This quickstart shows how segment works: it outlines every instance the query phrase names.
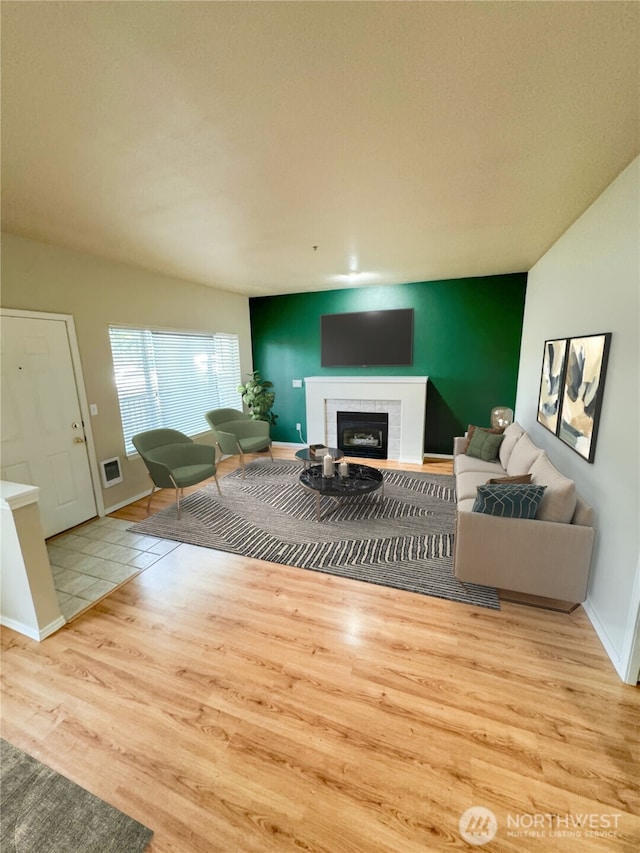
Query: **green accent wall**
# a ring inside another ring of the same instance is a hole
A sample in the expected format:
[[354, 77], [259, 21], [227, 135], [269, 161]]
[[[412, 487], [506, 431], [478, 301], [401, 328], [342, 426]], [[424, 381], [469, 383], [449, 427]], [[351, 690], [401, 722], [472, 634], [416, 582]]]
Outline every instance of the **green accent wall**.
[[[306, 440], [305, 389], [292, 387], [292, 380], [312, 376], [335, 375], [428, 375], [429, 379], [424, 449], [426, 453], [452, 453], [452, 436], [462, 434], [469, 423], [488, 425], [491, 408], [499, 404], [514, 407], [527, 278], [526, 272], [505, 275], [250, 298], [250, 316], [254, 367], [261, 372], [262, 377], [273, 382], [276, 398], [273, 410], [279, 417], [271, 435], [275, 441], [300, 442], [295, 423], [302, 423], [302, 437]], [[408, 367], [322, 368], [320, 362], [320, 316], [324, 314], [394, 308], [414, 308], [414, 364]]]

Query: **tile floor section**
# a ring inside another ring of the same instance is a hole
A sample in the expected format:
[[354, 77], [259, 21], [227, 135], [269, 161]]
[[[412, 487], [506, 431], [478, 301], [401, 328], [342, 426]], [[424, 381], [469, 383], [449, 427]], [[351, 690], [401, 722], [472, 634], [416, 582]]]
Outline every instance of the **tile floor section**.
[[62, 614], [67, 621], [73, 618], [122, 584], [153, 564], [163, 556], [178, 547], [180, 543], [132, 533], [127, 530], [132, 522], [106, 517], [96, 520], [49, 540], [47, 546], [57, 596]]

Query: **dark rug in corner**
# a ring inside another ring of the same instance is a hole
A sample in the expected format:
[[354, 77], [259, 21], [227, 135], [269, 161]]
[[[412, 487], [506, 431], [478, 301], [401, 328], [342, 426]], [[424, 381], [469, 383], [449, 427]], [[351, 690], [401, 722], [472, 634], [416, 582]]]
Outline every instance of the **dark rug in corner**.
[[10, 744], [1, 739], [1, 792], [0, 801], [2, 853], [143, 853], [153, 835], [152, 831]]
[[462, 585], [453, 575], [453, 547], [455, 523], [455, 477], [384, 469], [384, 496], [378, 493], [333, 501], [323, 496], [323, 510], [330, 512], [320, 523], [315, 520], [316, 496], [303, 489], [298, 479], [303, 467], [297, 462], [258, 460], [247, 465], [244, 481], [239, 468], [220, 480], [222, 495], [218, 495], [215, 485], [209, 485], [182, 500], [182, 520], [178, 520], [175, 504], [130, 527], [130, 531], [239, 554], [258, 559], [322, 572], [348, 578], [500, 610], [498, 595], [493, 588], [470, 584]]

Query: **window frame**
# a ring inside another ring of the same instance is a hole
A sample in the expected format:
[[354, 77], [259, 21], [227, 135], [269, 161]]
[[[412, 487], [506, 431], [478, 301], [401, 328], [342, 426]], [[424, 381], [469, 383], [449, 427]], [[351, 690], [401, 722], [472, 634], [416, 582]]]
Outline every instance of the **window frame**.
[[[177, 429], [192, 437], [209, 431], [203, 414], [208, 410], [228, 407], [243, 410], [241, 394], [236, 390], [241, 381], [240, 339], [237, 333], [190, 329], [183, 329], [116, 323], [108, 323], [108, 332], [112, 362], [112, 376], [118, 400], [121, 427], [126, 458], [138, 456], [130, 438], [137, 433], [156, 428]], [[202, 382], [185, 382], [184, 377], [191, 374], [185, 369], [194, 358], [194, 370], [202, 374]], [[166, 367], [172, 363], [172, 356], [179, 360], [174, 374]], [[195, 362], [198, 341], [206, 345]], [[127, 335], [132, 349], [127, 353]], [[196, 412], [192, 414], [191, 400]], [[127, 379], [120, 379], [128, 371]], [[220, 376], [227, 378], [220, 383]]]

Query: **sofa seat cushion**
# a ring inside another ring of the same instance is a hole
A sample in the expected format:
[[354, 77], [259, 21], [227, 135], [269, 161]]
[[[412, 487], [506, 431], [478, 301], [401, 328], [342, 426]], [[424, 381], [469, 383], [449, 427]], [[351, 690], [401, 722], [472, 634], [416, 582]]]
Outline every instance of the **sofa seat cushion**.
[[487, 479], [492, 476], [505, 476], [504, 470], [498, 461], [487, 461], [473, 457], [468, 456], [465, 454], [461, 454], [455, 457], [454, 464], [454, 469], [456, 475], [472, 471], [486, 474]]
[[564, 523], [570, 523], [573, 517], [577, 501], [577, 495], [574, 481], [567, 478], [560, 474], [550, 461], [545, 452], [533, 463], [531, 469], [532, 483], [539, 485], [545, 485], [546, 489], [536, 515], [536, 519]]
[[539, 456], [543, 453], [542, 449], [536, 446], [530, 438], [528, 434], [524, 433], [517, 441], [509, 458], [506, 471], [509, 476], [521, 474], [530, 473], [532, 465]]
[[477, 487], [477, 497], [473, 506], [473, 512], [503, 517], [525, 519], [534, 519], [545, 491], [546, 487], [537, 485], [502, 484], [498, 485], [482, 485]]
[[516, 422], [512, 422], [504, 431], [504, 439], [499, 449], [499, 460], [504, 468], [507, 469], [509, 460], [518, 440], [524, 435], [524, 429]]
[[487, 483], [487, 472], [467, 472], [459, 475], [456, 479], [456, 492], [458, 502], [468, 498], [475, 498], [477, 494], [477, 488]]
[[463, 499], [458, 501], [457, 508], [459, 512], [472, 512], [473, 508], [476, 498], [475, 497]]

